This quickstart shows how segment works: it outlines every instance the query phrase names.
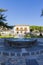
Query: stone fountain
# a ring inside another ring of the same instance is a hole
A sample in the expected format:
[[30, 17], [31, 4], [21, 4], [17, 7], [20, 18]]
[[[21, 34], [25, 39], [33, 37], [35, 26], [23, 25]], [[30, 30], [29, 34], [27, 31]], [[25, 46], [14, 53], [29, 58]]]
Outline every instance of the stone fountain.
[[20, 39], [24, 38], [24, 34], [20, 33], [19, 34], [15, 34], [15, 37], [13, 38], [20, 38]]
[[27, 38], [26, 37], [25, 39], [23, 34], [18, 34], [14, 36], [17, 36], [14, 38], [5, 39], [5, 44], [8, 44], [9, 46], [20, 47], [20, 48], [23, 47], [21, 48], [28, 47], [31, 45], [35, 45], [33, 44], [37, 42], [37, 39], [33, 39], [29, 38], [31, 39]]

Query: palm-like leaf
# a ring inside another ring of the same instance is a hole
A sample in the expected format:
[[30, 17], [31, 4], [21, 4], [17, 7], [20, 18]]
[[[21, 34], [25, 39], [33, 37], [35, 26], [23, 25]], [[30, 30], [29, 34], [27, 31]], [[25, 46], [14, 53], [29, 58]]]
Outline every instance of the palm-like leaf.
[[0, 12], [5, 12], [8, 11], [2, 8], [0, 8]]
[[0, 26], [8, 27], [9, 28], [8, 24], [3, 21], [6, 21], [6, 16], [4, 16], [3, 12], [6, 12], [7, 10], [1, 8], [0, 11]]
[[7, 26], [6, 23], [3, 22], [6, 21], [6, 16], [3, 16], [5, 15], [1, 13], [0, 16], [0, 25], [3, 26]]
[[5, 14], [1, 14], [0, 17], [0, 21], [6, 21], [6, 16], [3, 15]]
[[41, 15], [42, 17], [43, 15], [43, 9]]

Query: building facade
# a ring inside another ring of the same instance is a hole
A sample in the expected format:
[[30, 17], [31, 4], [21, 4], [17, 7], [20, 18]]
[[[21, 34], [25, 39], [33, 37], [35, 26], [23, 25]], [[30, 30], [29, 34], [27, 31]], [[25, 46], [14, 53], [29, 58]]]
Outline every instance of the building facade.
[[16, 34], [22, 34], [29, 33], [30, 32], [29, 25], [15, 25], [13, 29], [15, 35]]

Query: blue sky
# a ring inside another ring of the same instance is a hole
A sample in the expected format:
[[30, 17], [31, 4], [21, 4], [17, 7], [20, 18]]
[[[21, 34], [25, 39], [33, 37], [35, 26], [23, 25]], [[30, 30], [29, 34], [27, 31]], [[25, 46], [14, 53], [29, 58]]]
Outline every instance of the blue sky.
[[43, 17], [40, 17], [41, 13], [41, 11], [43, 8], [43, 0], [0, 0], [0, 8], [8, 9], [7, 13], [6, 11], [7, 19], [6, 17], [7, 21], [6, 22], [10, 25], [22, 24], [35, 25], [43, 25]]

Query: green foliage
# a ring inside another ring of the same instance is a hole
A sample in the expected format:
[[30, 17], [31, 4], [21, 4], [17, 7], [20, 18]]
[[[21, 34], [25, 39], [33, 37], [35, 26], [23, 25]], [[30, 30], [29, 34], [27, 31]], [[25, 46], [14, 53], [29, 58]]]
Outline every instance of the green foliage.
[[41, 16], [43, 16], [43, 10], [42, 8]]
[[8, 35], [11, 36], [11, 34]]
[[1, 37], [1, 32], [0, 35]]
[[7, 10], [1, 8], [0, 11], [0, 26], [7, 26], [7, 24], [3, 21], [6, 21], [6, 15], [5, 17], [3, 12], [6, 12]]
[[0, 8], [0, 12], [3, 13], [1, 12], [5, 12], [8, 11], [2, 8]]
[[24, 38], [31, 38], [30, 34], [25, 34]]
[[32, 28], [33, 32], [35, 30], [43, 31], [43, 26], [30, 26], [30, 31]]
[[13, 36], [0, 36], [0, 38], [13, 38]]
[[6, 18], [5, 13], [2, 13], [8, 11], [2, 8], [0, 8], [0, 26], [2, 26], [8, 28], [13, 28], [13, 26], [9, 26], [8, 23], [3, 22], [8, 20], [6, 20]]
[[0, 14], [0, 22], [5, 21], [6, 21], [6, 16], [3, 15], [5, 14]]

